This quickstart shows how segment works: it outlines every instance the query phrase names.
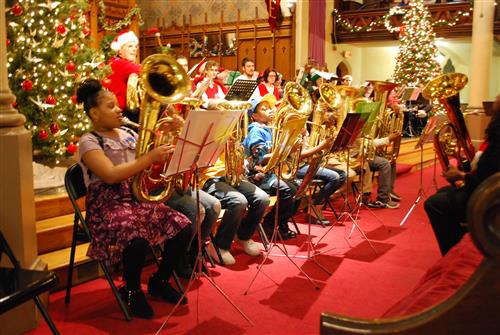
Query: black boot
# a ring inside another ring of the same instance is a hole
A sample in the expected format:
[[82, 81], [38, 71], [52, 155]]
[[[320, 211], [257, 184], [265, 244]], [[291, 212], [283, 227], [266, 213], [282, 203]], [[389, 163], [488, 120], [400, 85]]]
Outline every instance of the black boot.
[[149, 279], [148, 286], [148, 292], [151, 296], [156, 297], [160, 297], [167, 302], [175, 304], [182, 298], [181, 304], [183, 305], [187, 304], [187, 298], [173, 288], [167, 280], [161, 279], [158, 275], [154, 275]]
[[126, 286], [124, 286], [119, 289], [119, 292], [123, 300], [130, 310], [133, 315], [139, 317], [139, 318], [150, 319], [155, 315], [151, 307], [146, 300], [145, 296], [141, 289], [132, 290], [128, 290]]

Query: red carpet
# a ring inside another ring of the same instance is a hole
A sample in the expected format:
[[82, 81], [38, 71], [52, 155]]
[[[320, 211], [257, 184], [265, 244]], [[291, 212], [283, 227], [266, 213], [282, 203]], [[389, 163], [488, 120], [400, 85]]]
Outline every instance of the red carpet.
[[[250, 325], [223, 297], [212, 285], [203, 279], [196, 281], [188, 294], [189, 304], [179, 308], [163, 330], [161, 334], [319, 334], [319, 317], [321, 312], [328, 311], [359, 317], [374, 317], [382, 315], [392, 305], [410, 292], [428, 268], [441, 257], [423, 208], [423, 199], [416, 207], [402, 228], [398, 225], [416, 199], [420, 183], [420, 173], [401, 175], [396, 182], [396, 191], [403, 197], [400, 210], [386, 209], [370, 211], [362, 209], [358, 223], [370, 239], [377, 253], [373, 251], [357, 229], [349, 239], [352, 223], [348, 220], [344, 226], [334, 226], [319, 245], [318, 250], [325, 253], [317, 257], [317, 261], [333, 273], [330, 277], [311, 260], [293, 258], [294, 262], [317, 282], [321, 289], [317, 290], [285, 256], [270, 256], [247, 294], [243, 295], [263, 258], [250, 258], [235, 246], [236, 265], [225, 268], [219, 266], [211, 271], [216, 281], [224, 291], [248, 316], [255, 325]], [[162, 302], [150, 300], [156, 316], [153, 320], [134, 319], [131, 323], [125, 321], [105, 281], [100, 279], [73, 288], [72, 301], [69, 305], [64, 305], [64, 291], [51, 294], [49, 311], [62, 334], [154, 334], [160, 327], [173, 306]], [[285, 245], [291, 255], [306, 255], [305, 249], [300, 247], [306, 240], [307, 224], [299, 224], [302, 234]], [[424, 171], [423, 184], [430, 194], [434, 193], [432, 186], [432, 167]], [[312, 234], [315, 242], [324, 234], [328, 228], [312, 226]], [[42, 320], [40, 327], [29, 334], [49, 334], [48, 328]], [[148, 275], [155, 269], [151, 265], [144, 274], [143, 281], [147, 282]], [[298, 222], [305, 222], [305, 214], [296, 216]], [[272, 254], [281, 254], [278, 248], [274, 248]], [[335, 208], [343, 208], [339, 201]], [[326, 216], [331, 218], [332, 214], [326, 211]]]

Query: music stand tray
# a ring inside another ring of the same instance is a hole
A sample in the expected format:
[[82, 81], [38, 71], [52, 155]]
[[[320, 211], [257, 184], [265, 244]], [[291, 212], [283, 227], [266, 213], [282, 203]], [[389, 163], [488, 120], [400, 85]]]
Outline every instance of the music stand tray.
[[247, 80], [237, 79], [233, 84], [229, 90], [225, 98], [226, 100], [247, 101], [250, 99], [253, 93], [258, 86], [258, 82], [255, 80]]

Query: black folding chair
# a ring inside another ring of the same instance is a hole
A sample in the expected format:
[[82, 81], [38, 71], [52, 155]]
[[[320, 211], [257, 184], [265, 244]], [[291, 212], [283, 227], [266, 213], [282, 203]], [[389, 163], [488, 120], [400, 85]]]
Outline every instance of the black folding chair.
[[[78, 164], [73, 164], [67, 171], [65, 175], [65, 187], [75, 211], [74, 218], [73, 234], [71, 248], [70, 261], [68, 269], [67, 282], [65, 301], [67, 305], [70, 301], [70, 297], [72, 285], [72, 278], [73, 270], [75, 266], [74, 262], [77, 240], [81, 239], [83, 230], [84, 236], [87, 240], [91, 240], [91, 235], [81, 211], [78, 205], [77, 200], [85, 196], [87, 192], [83, 177], [83, 172], [81, 168]], [[115, 285], [107, 266], [102, 261], [98, 261], [101, 268], [126, 319], [129, 322], [132, 318]]]
[[22, 269], [19, 264], [2, 233], [0, 231], [0, 262], [2, 257], [3, 252], [5, 252], [14, 268], [0, 267], [0, 315], [27, 301], [33, 299], [40, 312], [47, 323], [53, 334], [59, 334], [57, 329], [44, 305], [39, 299], [38, 295], [49, 290], [57, 284], [57, 277], [53, 272], [45, 271], [39, 271]]

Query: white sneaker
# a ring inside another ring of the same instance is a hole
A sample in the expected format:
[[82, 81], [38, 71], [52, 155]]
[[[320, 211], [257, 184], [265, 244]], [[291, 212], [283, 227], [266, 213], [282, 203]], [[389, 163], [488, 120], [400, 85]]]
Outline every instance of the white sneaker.
[[236, 243], [242, 247], [246, 254], [250, 255], [255, 257], [260, 255], [260, 248], [258, 244], [254, 241], [252, 239], [246, 240], [240, 240], [236, 237]]
[[[219, 251], [221, 259], [220, 259], [214, 246], [211, 242], [208, 246], [208, 252], [213, 259], [217, 262], [222, 265], [231, 265], [235, 264], [235, 260], [229, 250], [221, 249], [219, 247]], [[222, 264], [221, 262], [222, 259]]]

